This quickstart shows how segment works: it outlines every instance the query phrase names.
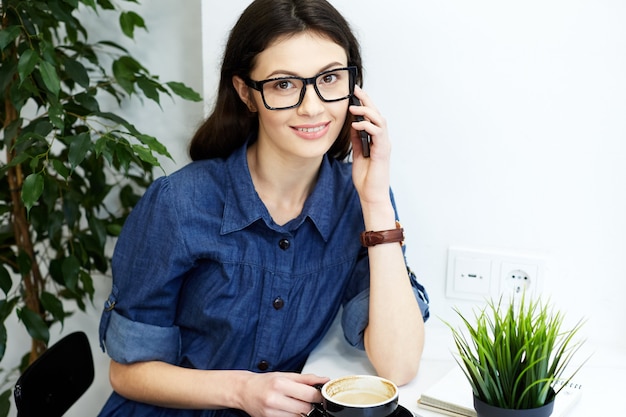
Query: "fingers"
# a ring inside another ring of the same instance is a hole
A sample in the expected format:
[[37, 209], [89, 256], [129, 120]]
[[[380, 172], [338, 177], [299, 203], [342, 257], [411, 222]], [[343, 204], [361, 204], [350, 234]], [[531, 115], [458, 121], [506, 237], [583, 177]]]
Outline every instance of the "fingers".
[[321, 403], [321, 395], [319, 390], [316, 385], [322, 384], [328, 381], [328, 378], [321, 377], [309, 374], [304, 375], [292, 373], [265, 374], [265, 387], [262, 391], [260, 407], [263, 411], [257, 414], [269, 417], [295, 416], [302, 415], [308, 416], [313, 408], [313, 403]]
[[354, 93], [361, 102], [362, 106], [357, 106], [351, 105], [349, 109], [352, 114], [356, 116], [362, 116], [366, 119], [362, 121], [354, 121], [352, 124], [353, 128], [357, 130], [366, 130], [371, 136], [379, 135], [386, 130], [386, 121], [385, 119], [374, 105], [372, 101], [365, 91], [356, 86]]
[[362, 106], [372, 109], [376, 112], [378, 112], [378, 110], [374, 105], [374, 104], [367, 93], [360, 87], [356, 85], [354, 90], [354, 94], [361, 102]]
[[321, 377], [311, 374], [295, 374], [294, 378], [299, 384], [294, 387], [293, 397], [294, 397], [309, 403], [319, 403], [322, 399], [320, 391], [317, 387], [322, 385], [330, 379], [326, 377]]

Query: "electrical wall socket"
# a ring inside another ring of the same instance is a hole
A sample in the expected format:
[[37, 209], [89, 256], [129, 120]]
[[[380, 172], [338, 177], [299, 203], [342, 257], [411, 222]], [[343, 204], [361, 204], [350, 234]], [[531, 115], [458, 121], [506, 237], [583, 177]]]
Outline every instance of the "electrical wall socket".
[[492, 260], [485, 254], [475, 250], [467, 250], [459, 248], [450, 248], [448, 256], [448, 265], [446, 295], [450, 297], [474, 300], [482, 300], [492, 292], [491, 287], [493, 283], [497, 283], [497, 280], [491, 280], [494, 275]]
[[545, 257], [536, 254], [490, 249], [481, 249], [462, 247], [450, 247], [448, 253], [446, 292], [447, 297], [481, 301], [490, 298], [496, 298], [502, 295], [515, 297], [525, 293], [532, 295], [540, 293], [545, 266]]
[[540, 265], [543, 269], [543, 263], [537, 259], [529, 260], [523, 263], [517, 262], [502, 262], [500, 271], [501, 273], [500, 277], [501, 293], [506, 294], [511, 294], [518, 297], [524, 293], [536, 294], [541, 290], [540, 286], [541, 282], [540, 275]]

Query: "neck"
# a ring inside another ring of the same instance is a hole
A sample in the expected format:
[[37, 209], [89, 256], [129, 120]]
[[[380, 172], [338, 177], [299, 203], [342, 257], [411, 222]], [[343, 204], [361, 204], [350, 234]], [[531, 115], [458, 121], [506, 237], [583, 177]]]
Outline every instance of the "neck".
[[255, 189], [268, 210], [275, 223], [282, 225], [295, 218], [301, 213], [305, 202], [315, 186], [320, 166], [320, 160], [294, 160], [282, 158], [278, 155], [268, 152], [259, 152], [259, 146], [256, 142], [248, 148], [247, 159], [250, 172]]

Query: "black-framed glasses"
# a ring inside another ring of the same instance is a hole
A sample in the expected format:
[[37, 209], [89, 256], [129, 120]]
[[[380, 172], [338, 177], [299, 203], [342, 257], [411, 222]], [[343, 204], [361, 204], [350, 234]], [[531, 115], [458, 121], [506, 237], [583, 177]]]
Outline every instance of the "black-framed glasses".
[[327, 70], [309, 78], [305, 78], [296, 76], [280, 77], [258, 81], [246, 79], [246, 84], [250, 87], [260, 91], [265, 107], [270, 110], [280, 110], [293, 108], [297, 107], [301, 104], [305, 94], [307, 85], [312, 85], [320, 99], [325, 102], [333, 102], [343, 100], [348, 98], [353, 94], [357, 72], [357, 68], [353, 66]]

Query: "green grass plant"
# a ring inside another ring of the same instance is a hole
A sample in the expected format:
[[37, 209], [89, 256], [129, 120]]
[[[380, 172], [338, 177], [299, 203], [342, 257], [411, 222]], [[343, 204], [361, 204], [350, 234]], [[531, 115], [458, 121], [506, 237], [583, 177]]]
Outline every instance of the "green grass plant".
[[518, 299], [512, 299], [508, 304], [503, 302], [501, 297], [497, 302], [491, 300], [479, 311], [474, 310], [474, 318], [473, 323], [455, 307], [455, 311], [462, 320], [461, 328], [457, 328], [446, 322], [447, 326], [451, 329], [458, 354], [456, 358], [471, 385], [474, 395], [487, 404], [506, 409], [528, 409], [540, 407], [552, 401], [561, 389], [569, 383], [582, 364], [565, 376], [574, 355], [583, 343], [574, 339], [583, 324], [582, 320], [568, 330], [563, 330], [564, 315], [540, 299], [530, 300], [523, 295]]

